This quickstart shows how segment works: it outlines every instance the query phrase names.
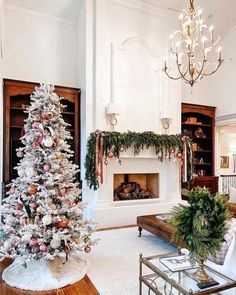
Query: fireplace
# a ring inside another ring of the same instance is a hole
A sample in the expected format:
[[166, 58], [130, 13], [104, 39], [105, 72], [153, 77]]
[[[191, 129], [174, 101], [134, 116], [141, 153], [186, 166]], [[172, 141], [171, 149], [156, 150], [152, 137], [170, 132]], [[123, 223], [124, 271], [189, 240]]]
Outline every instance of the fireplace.
[[159, 186], [159, 174], [155, 173], [147, 173], [143, 174], [141, 173], [133, 174], [135, 173], [129, 174], [126, 173], [122, 174], [114, 174], [114, 196], [113, 201], [126, 201], [130, 200], [149, 199], [153, 199], [158, 198]]

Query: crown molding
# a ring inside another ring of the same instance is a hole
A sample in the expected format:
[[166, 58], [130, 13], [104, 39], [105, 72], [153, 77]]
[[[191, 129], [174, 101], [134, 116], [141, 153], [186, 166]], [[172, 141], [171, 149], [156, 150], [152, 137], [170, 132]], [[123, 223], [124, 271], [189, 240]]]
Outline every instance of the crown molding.
[[155, 17], [159, 17], [165, 19], [170, 19], [174, 17], [178, 14], [178, 12], [170, 8], [166, 8], [152, 3], [147, 1], [141, 0], [107, 0], [109, 3], [117, 5], [123, 7], [145, 14]]
[[38, 11], [31, 9], [24, 8], [14, 5], [4, 4], [3, 9], [4, 7], [4, 10], [12, 11], [17, 13], [22, 14], [28, 15], [40, 18], [45, 19], [56, 22], [61, 23], [72, 26], [76, 27], [78, 26], [77, 22], [68, 20], [69, 19], [62, 18], [49, 14]]
[[236, 124], [236, 114], [231, 114], [227, 115], [221, 116], [216, 117], [216, 126], [222, 126], [232, 124]]

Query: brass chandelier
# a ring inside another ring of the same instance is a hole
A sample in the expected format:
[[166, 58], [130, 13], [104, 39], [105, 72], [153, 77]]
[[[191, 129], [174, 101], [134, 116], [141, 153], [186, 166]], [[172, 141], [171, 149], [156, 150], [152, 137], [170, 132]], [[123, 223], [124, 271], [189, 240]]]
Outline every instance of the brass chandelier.
[[207, 25], [203, 23], [202, 14], [202, 9], [194, 7], [194, 0], [190, 0], [189, 8], [182, 13], [179, 17], [180, 30], [175, 31], [169, 38], [170, 39], [169, 52], [174, 59], [177, 67], [178, 76], [175, 77], [171, 75], [170, 70], [167, 64], [167, 60], [165, 57], [163, 70], [170, 79], [177, 80], [182, 79], [187, 84], [191, 85], [191, 87], [206, 76], [209, 76], [213, 74], [217, 71], [224, 61], [221, 55], [221, 48], [218, 48], [218, 53], [214, 61], [209, 60], [209, 53], [211, 53], [220, 39], [219, 36], [215, 41], [214, 34], [214, 30], [213, 26], [207, 27]]

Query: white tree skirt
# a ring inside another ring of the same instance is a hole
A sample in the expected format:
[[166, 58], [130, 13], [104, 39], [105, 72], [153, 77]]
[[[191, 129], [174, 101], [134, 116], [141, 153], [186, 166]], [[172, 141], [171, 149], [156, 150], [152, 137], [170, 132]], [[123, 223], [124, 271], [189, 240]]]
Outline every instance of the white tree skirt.
[[56, 289], [61, 288], [67, 285], [72, 284], [82, 279], [85, 275], [87, 271], [88, 265], [88, 261], [75, 255], [71, 255], [66, 263], [64, 258], [58, 258], [53, 261], [42, 260], [34, 260], [27, 263], [27, 268], [23, 267], [20, 259], [16, 259], [10, 266], [3, 271], [2, 278], [9, 285], [21, 289], [35, 291], [43, 291]]

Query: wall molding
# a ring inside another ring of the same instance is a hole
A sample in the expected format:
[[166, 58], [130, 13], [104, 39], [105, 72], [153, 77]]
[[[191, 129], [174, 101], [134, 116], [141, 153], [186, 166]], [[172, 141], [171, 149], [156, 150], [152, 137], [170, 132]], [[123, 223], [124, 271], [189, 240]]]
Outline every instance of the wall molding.
[[149, 2], [141, 0], [107, 0], [109, 3], [123, 7], [148, 15], [165, 19], [170, 19], [177, 16], [179, 12], [176, 11], [172, 9], [159, 6]]
[[236, 124], [236, 114], [234, 113], [235, 114], [231, 114], [223, 116], [216, 117], [216, 126], [220, 126], [232, 124]]
[[44, 19], [60, 23], [71, 26], [78, 27], [78, 26], [77, 22], [55, 16], [34, 10], [20, 7], [15, 5], [4, 4], [3, 9], [4, 7], [4, 10], [12, 11], [17, 13], [22, 14], [28, 15]]

